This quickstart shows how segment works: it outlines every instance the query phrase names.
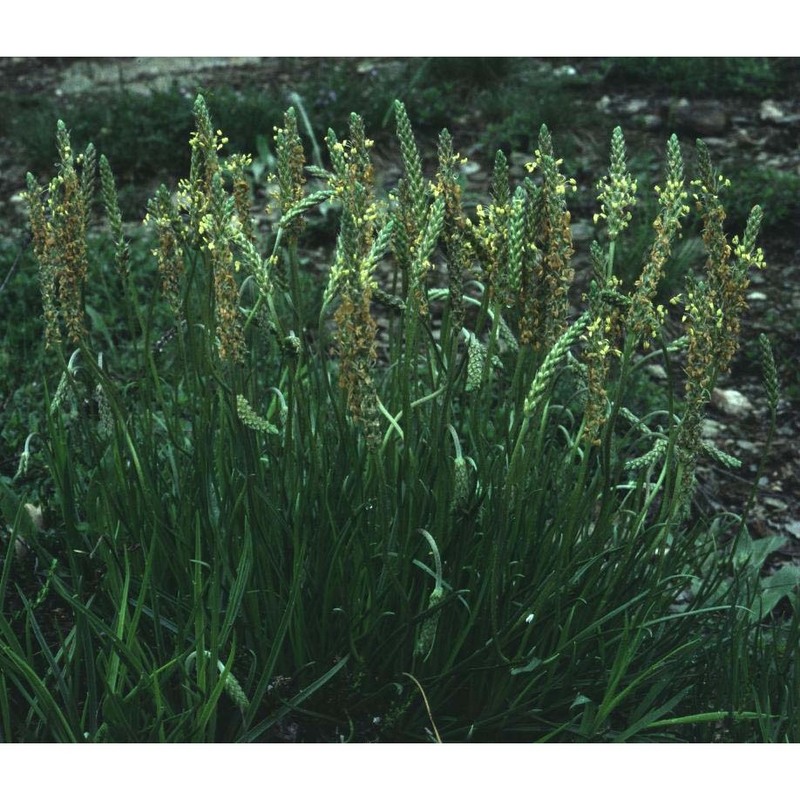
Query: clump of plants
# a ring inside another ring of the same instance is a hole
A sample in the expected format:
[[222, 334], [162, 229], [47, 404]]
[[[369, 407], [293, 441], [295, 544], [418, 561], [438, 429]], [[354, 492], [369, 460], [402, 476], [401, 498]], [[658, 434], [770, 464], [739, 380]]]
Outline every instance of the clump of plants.
[[[470, 216], [461, 204], [460, 158], [447, 130], [441, 132], [436, 165], [426, 172], [404, 105], [394, 104], [402, 177], [386, 196], [378, 191], [364, 121], [352, 114], [346, 139], [327, 132], [328, 167], [308, 167], [293, 108], [275, 134], [274, 225], [267, 231], [253, 219], [247, 156], [225, 154], [226, 139], [197, 97], [188, 177], [151, 198], [144, 228], [156, 271], [134, 271], [110, 163], [91, 147], [74, 154], [65, 124], [58, 124], [59, 173], [44, 187], [29, 175], [27, 197], [42, 294], [46, 345], [62, 366], [46, 379], [39, 426], [29, 437], [16, 476], [1, 483], [6, 552], [0, 577], [0, 731], [6, 740], [173, 741], [524, 741], [780, 739], [798, 737], [797, 598], [789, 580], [778, 594], [793, 610], [786, 622], [764, 607], [743, 518], [703, 518], [692, 511], [696, 466], [707, 458], [736, 462], [703, 440], [702, 423], [710, 392], [736, 352], [749, 272], [764, 265], [756, 240], [762, 213], [754, 207], [741, 238], [727, 239], [720, 195], [726, 185], [699, 142], [696, 178], [687, 181], [678, 140], [667, 141], [665, 179], [654, 189], [658, 208], [639, 278], [623, 290], [614, 257], [640, 192], [627, 169], [623, 132], [614, 130], [608, 174], [598, 183], [597, 238], [591, 248], [593, 279], [576, 312], [570, 301], [573, 248], [568, 200], [573, 188], [544, 126], [522, 183], [512, 185], [505, 155], [496, 155], [490, 197]], [[658, 302], [658, 289], [692, 205], [701, 221], [706, 261], [668, 308]], [[304, 228], [322, 205], [338, 214], [338, 233], [329, 264], [305, 267]], [[633, 413], [627, 388], [651, 363], [666, 371], [665, 403]], [[100, 196], [114, 257], [90, 271], [89, 211]], [[778, 404], [774, 365], [764, 346], [769, 403]], [[675, 313], [679, 335], [666, 333], [669, 313]]]

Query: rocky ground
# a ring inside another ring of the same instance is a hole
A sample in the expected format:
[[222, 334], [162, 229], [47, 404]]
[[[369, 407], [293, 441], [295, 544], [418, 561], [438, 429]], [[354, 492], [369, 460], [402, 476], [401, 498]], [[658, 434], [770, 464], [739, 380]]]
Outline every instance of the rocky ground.
[[[777, 435], [767, 458], [751, 518], [751, 532], [756, 536], [782, 535], [785, 543], [771, 560], [770, 570], [789, 560], [800, 564], [800, 453], [796, 444], [800, 426], [800, 380], [797, 374], [797, 354], [800, 347], [800, 238], [797, 219], [761, 239], [769, 269], [753, 277], [749, 295], [750, 309], [744, 321], [742, 351], [714, 397], [705, 433], [719, 448], [742, 459], [743, 467], [735, 472], [709, 463], [702, 468], [702, 496], [709, 507], [740, 511], [747, 502], [768, 429], [765, 397], [755, 342], [760, 332], [766, 332], [774, 342], [784, 391], [778, 411]], [[800, 170], [800, 99], [710, 100], [692, 102], [660, 92], [605, 85], [586, 100], [609, 119], [609, 129], [619, 123], [627, 133], [629, 150], [662, 153], [667, 136], [674, 130], [686, 139], [704, 138], [717, 161], [747, 162], [797, 174]], [[190, 91], [202, 80], [205, 86], [220, 83], [232, 87], [259, 84], [290, 90], [298, 75], [325, 68], [324, 60], [239, 58], [143, 59], [0, 59], [0, 88], [5, 91], [56, 95], [118, 86], [141, 92], [178, 83]], [[0, 138], [0, 236], [18, 236], [23, 224], [17, 197], [24, 184], [25, 165], [20, 161], [18, 143]], [[465, 114], [453, 131], [456, 143], [474, 140], [474, 130], [484, 122], [478, 112]], [[471, 159], [465, 170], [471, 187], [479, 189], [489, 176]], [[590, 233], [576, 223], [575, 236], [578, 249], [588, 249]], [[369, 69], [391, 69], [392, 60], [369, 61]], [[580, 59], [557, 67], [579, 70], [587, 66]], [[6, 278], [10, 265], [0, 266], [0, 285]], [[395, 168], [378, 160], [386, 175]], [[604, 171], [604, 163], [591, 175], [595, 178]], [[515, 154], [516, 163], [524, 159], [526, 154]]]

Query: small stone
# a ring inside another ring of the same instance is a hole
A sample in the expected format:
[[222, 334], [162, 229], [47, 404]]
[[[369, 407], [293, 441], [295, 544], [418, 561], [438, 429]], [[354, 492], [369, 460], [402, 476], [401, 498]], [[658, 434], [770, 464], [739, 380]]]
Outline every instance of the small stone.
[[706, 418], [703, 420], [701, 429], [703, 438], [711, 440], [718, 438], [724, 430], [725, 426], [716, 420]]
[[25, 508], [29, 516], [31, 521], [39, 531], [44, 531], [44, 521], [41, 506], [36, 506], [30, 503], [26, 503]]
[[704, 137], [712, 137], [721, 135], [728, 130], [730, 123], [730, 118], [722, 107], [714, 103], [691, 103], [682, 99], [672, 110], [675, 122], [686, 131]]
[[553, 74], [558, 77], [573, 77], [577, 75], [577, 71], [576, 68], [570, 65], [564, 65], [559, 67], [554, 70]]
[[759, 446], [755, 443], [748, 440], [741, 439], [737, 439], [735, 443], [737, 447], [740, 451], [747, 452], [754, 452], [758, 450]]
[[599, 111], [602, 112], [609, 112], [611, 105], [611, 99], [608, 95], [605, 95], [597, 101], [595, 108]]
[[777, 498], [767, 497], [763, 499], [763, 504], [775, 509], [779, 511], [784, 511], [788, 509], [788, 505], [783, 501]]
[[732, 389], [717, 389], [712, 392], [711, 401], [712, 406], [726, 414], [737, 417], [744, 417], [751, 413], [753, 409], [752, 403], [739, 391]]
[[663, 125], [663, 120], [661, 116], [657, 114], [645, 114], [642, 118], [642, 125], [645, 130], [654, 131], [661, 129]]
[[638, 98], [632, 98], [626, 102], [624, 106], [620, 109], [621, 113], [633, 115], [641, 113], [649, 107], [649, 100]]
[[645, 367], [646, 371], [653, 377], [659, 380], [665, 380], [667, 377], [667, 373], [665, 369], [662, 365], [655, 364], [651, 364]]
[[762, 121], [773, 123], [779, 123], [783, 121], [785, 117], [785, 113], [774, 100], [769, 99], [762, 101], [759, 111], [759, 116]]

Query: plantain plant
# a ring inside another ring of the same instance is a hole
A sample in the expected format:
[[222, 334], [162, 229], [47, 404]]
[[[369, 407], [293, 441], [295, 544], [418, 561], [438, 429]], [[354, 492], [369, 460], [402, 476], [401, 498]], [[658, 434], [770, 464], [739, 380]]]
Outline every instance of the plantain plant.
[[[597, 237], [590, 250], [593, 274], [584, 291], [576, 288], [568, 199], [574, 188], [544, 126], [523, 180], [513, 187], [504, 154], [495, 159], [490, 198], [469, 215], [462, 204], [459, 155], [445, 130], [429, 178], [403, 104], [394, 104], [402, 175], [387, 193], [378, 182], [362, 118], [352, 114], [346, 140], [327, 132], [327, 166], [307, 166], [294, 108], [276, 132], [271, 227], [253, 211], [248, 156], [225, 155], [226, 141], [198, 96], [188, 178], [154, 193], [141, 231], [122, 222], [111, 165], [91, 147], [76, 156], [63, 122], [57, 127], [58, 173], [44, 188], [29, 175], [27, 200], [41, 287], [46, 345], [62, 366], [44, 379], [41, 414], [14, 479], [0, 483], [7, 542], [0, 581], [0, 732], [7, 741], [482, 741], [769, 740], [798, 738], [797, 596], [789, 588], [780, 596], [795, 612], [788, 623], [762, 612], [741, 517], [705, 517], [692, 505], [697, 464], [713, 457], [732, 467], [736, 461], [703, 440], [702, 423], [711, 391], [736, 352], [749, 272], [765, 265], [755, 241], [762, 213], [755, 207], [742, 238], [727, 239], [720, 195], [727, 184], [698, 142], [697, 178], [687, 183], [678, 138], [667, 141], [665, 181], [654, 189], [658, 209], [638, 280], [624, 290], [614, 260], [640, 190], [627, 171], [623, 132], [613, 131], [609, 172], [598, 184]], [[668, 308], [658, 303], [658, 290], [693, 200], [702, 225], [706, 261]], [[328, 265], [304, 247], [304, 232], [321, 208], [338, 216], [338, 233]], [[655, 363], [665, 370], [664, 402], [631, 410], [630, 387]], [[98, 197], [106, 219], [105, 259], [93, 262], [92, 210]], [[151, 269], [133, 270], [131, 254], [143, 240], [152, 252]]]

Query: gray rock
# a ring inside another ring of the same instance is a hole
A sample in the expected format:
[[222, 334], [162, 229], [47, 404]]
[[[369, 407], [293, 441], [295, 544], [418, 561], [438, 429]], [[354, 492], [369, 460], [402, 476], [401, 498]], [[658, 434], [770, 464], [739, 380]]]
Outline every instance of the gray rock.
[[730, 126], [730, 118], [724, 108], [714, 101], [700, 101], [692, 103], [683, 99], [670, 109], [672, 120], [679, 128], [688, 133], [704, 137], [718, 136], [726, 132]]
[[749, 399], [736, 389], [723, 389], [715, 388], [712, 393], [711, 398], [711, 405], [718, 410], [728, 415], [738, 417], [745, 417], [753, 411], [753, 406]]
[[657, 114], [645, 114], [642, 118], [642, 125], [645, 130], [652, 131], [657, 131], [663, 127], [663, 120], [661, 116]]
[[761, 104], [759, 110], [759, 116], [762, 121], [777, 124], [784, 122], [787, 116], [781, 107], [774, 100], [766, 99]]

